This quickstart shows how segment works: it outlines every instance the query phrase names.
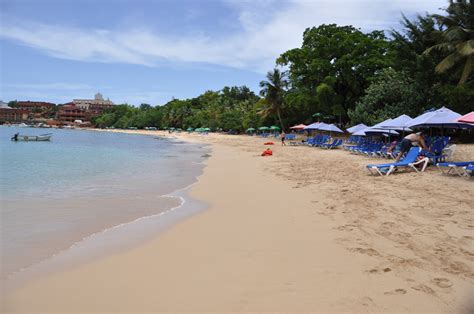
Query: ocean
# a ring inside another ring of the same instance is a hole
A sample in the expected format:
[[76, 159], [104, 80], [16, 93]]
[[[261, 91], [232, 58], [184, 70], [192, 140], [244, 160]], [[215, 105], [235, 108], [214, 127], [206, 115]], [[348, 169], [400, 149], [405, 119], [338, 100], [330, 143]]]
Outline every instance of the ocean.
[[[89, 257], [118, 251], [155, 235], [164, 225], [193, 213], [196, 209], [185, 211], [183, 205], [187, 199], [183, 191], [197, 180], [203, 169], [209, 146], [187, 143], [165, 137], [82, 130], [19, 128], [1, 126], [0, 136], [1, 246], [1, 279], [7, 279], [59, 260], [82, 260], [87, 261]], [[10, 137], [17, 132], [28, 135], [53, 134], [50, 142], [11, 142]]]

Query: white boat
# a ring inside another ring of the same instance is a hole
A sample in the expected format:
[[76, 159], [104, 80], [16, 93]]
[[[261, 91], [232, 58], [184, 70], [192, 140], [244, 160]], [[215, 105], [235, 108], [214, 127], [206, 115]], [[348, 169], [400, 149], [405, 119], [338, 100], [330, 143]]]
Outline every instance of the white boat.
[[50, 141], [50, 139], [52, 136], [52, 134], [51, 133], [47, 134], [37, 135], [21, 135], [17, 133], [10, 139], [13, 141]]

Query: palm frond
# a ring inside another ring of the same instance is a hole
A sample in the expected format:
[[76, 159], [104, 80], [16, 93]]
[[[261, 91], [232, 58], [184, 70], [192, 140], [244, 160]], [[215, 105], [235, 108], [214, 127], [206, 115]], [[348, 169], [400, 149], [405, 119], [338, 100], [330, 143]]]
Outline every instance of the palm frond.
[[472, 55], [468, 57], [466, 62], [458, 85], [464, 84], [468, 79], [472, 71], [473, 73], [474, 69], [474, 55]]
[[454, 50], [454, 48], [451, 43], [447, 42], [445, 43], [441, 43], [433, 46], [425, 50], [423, 53], [425, 55], [429, 54], [432, 50], [438, 50], [443, 51], [450, 52]]
[[438, 73], [443, 73], [453, 67], [458, 61], [462, 59], [462, 56], [456, 51], [455, 51], [442, 60], [436, 67], [435, 70]]
[[464, 56], [468, 56], [474, 54], [474, 39], [457, 44], [456, 49], [460, 54]]

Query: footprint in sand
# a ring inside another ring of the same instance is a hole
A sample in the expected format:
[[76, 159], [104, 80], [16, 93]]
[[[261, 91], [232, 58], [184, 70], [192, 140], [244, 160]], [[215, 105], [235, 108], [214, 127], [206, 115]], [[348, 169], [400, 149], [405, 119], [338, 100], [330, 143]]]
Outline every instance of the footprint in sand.
[[350, 249], [351, 251], [360, 253], [365, 254], [371, 256], [380, 256], [379, 252], [371, 248], [363, 248], [357, 247], [359, 248], [352, 248]]
[[404, 289], [398, 288], [400, 289], [396, 289], [392, 291], [386, 292], [383, 294], [388, 295], [403, 295], [407, 293], [408, 292]]
[[347, 225], [343, 225], [336, 228], [334, 228], [340, 231], [353, 231], [354, 227], [356, 227], [356, 226], [348, 224]]
[[382, 269], [378, 269], [376, 268], [368, 270], [367, 272], [373, 274], [377, 274], [386, 273], [392, 271], [391, 268], [387, 268], [389, 267]]
[[439, 287], [442, 288], [448, 288], [452, 286], [453, 286], [453, 284], [449, 279], [445, 278], [435, 278], [431, 281], [434, 283]]
[[413, 289], [419, 291], [424, 292], [428, 294], [433, 295], [435, 294], [435, 291], [430, 287], [426, 285], [422, 284], [419, 285], [411, 287]]

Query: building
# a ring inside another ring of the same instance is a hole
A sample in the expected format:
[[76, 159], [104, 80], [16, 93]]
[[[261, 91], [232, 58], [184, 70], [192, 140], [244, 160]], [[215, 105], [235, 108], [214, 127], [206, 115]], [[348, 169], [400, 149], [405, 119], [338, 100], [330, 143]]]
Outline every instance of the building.
[[74, 99], [73, 102], [75, 106], [85, 110], [89, 113], [91, 117], [94, 117], [100, 115], [105, 110], [109, 108], [112, 108], [115, 104], [111, 101], [109, 99], [105, 100], [104, 99], [101, 93], [96, 93], [94, 99]]
[[32, 120], [36, 120], [40, 119], [49, 118], [54, 115], [54, 109], [56, 105], [52, 103], [47, 102], [33, 101], [17, 101], [12, 107], [16, 109], [28, 110], [28, 119]]
[[8, 104], [0, 100], [0, 123], [14, 123], [26, 121], [28, 118], [28, 111], [23, 109], [12, 108], [7, 105]]
[[90, 121], [90, 115], [87, 111], [86, 109], [77, 106], [72, 102], [59, 106], [57, 114], [57, 118], [60, 124], [64, 124], [68, 125], [70, 124], [74, 124], [75, 121], [79, 120], [83, 122]]
[[55, 104], [47, 102], [31, 101], [19, 101], [12, 107], [19, 109], [27, 110], [30, 112], [42, 112], [50, 110], [54, 108]]

